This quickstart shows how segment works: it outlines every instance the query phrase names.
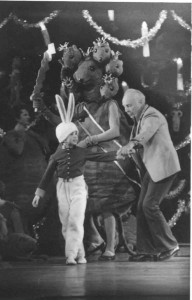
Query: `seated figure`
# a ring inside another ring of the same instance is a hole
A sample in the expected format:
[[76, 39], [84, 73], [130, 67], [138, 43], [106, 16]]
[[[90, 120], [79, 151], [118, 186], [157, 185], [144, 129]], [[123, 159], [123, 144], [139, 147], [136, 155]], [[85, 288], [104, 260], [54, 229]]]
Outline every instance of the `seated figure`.
[[20, 215], [19, 208], [12, 202], [2, 199], [4, 195], [5, 187], [4, 183], [0, 180], [0, 258], [4, 260], [10, 260], [27, 259], [36, 251], [37, 247], [37, 242], [35, 239], [24, 233], [23, 227]]

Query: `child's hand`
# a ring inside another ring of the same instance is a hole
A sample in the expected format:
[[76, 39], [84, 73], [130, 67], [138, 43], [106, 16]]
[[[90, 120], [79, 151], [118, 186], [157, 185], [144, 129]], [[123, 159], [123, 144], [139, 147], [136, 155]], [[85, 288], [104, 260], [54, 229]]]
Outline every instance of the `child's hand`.
[[86, 139], [85, 139], [81, 141], [76, 145], [79, 147], [83, 148], [87, 148], [87, 144]]
[[39, 202], [40, 198], [40, 196], [36, 195], [35, 196], [32, 202], [33, 207], [38, 207]]
[[117, 154], [116, 156], [116, 160], [125, 160], [125, 156], [121, 155], [122, 154]]

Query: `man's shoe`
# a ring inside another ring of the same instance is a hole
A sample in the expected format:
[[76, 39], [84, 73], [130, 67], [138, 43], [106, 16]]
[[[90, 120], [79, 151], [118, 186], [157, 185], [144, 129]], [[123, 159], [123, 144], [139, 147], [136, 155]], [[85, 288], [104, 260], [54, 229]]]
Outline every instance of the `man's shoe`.
[[175, 256], [179, 251], [179, 246], [176, 246], [175, 248], [171, 250], [165, 251], [159, 254], [161, 255], [158, 256], [158, 260], [161, 261], [167, 260], [170, 259], [170, 258]]

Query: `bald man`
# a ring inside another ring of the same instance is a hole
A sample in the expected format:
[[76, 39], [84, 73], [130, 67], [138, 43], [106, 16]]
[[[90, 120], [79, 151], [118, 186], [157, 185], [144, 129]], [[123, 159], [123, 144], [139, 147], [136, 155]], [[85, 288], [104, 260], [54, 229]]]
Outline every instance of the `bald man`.
[[169, 259], [179, 251], [178, 243], [172, 233], [159, 207], [161, 202], [170, 189], [172, 184], [175, 179], [176, 175], [180, 170], [180, 165], [176, 150], [173, 145], [170, 135], [167, 122], [164, 116], [156, 109], [146, 104], [145, 98], [144, 94], [137, 90], [133, 89], [128, 89], [125, 93], [122, 102], [125, 111], [134, 121], [134, 123], [129, 143], [120, 149], [117, 154], [120, 158], [127, 155], [132, 157], [140, 171], [141, 177], [141, 188], [137, 210], [137, 254], [129, 259], [133, 261], [153, 261]]

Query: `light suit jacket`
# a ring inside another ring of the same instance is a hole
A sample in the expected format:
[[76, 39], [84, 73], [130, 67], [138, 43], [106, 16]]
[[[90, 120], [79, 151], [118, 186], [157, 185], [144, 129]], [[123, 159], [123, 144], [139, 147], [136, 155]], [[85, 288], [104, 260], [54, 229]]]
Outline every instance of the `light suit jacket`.
[[[136, 130], [136, 134], [133, 138], [133, 128], [130, 139], [138, 141], [143, 147], [142, 159], [145, 166], [150, 176], [155, 183], [170, 176], [180, 171], [180, 165], [177, 153], [172, 142], [169, 131], [167, 122], [164, 116], [157, 110], [151, 106], [145, 105], [143, 110], [138, 121]], [[137, 162], [137, 155], [133, 155], [133, 159]]]

